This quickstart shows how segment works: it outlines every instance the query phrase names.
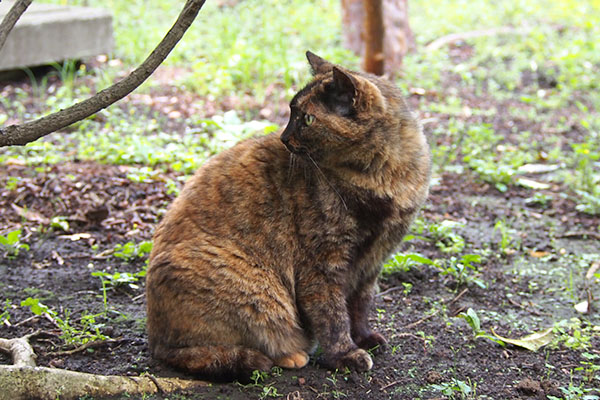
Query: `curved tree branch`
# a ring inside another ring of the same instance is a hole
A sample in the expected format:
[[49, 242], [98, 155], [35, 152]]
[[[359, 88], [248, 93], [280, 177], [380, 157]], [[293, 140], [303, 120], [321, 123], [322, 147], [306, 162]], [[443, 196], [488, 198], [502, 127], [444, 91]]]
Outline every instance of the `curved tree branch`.
[[17, 0], [17, 2], [13, 5], [0, 24], [0, 51], [4, 45], [9, 34], [13, 28], [16, 23], [32, 2], [32, 0]]
[[87, 99], [70, 107], [30, 122], [18, 125], [11, 125], [4, 129], [0, 129], [0, 147], [15, 145], [23, 145], [36, 140], [48, 134], [88, 117], [121, 99], [133, 91], [145, 81], [164, 60], [182, 37], [194, 20], [206, 0], [187, 0], [177, 20], [159, 44], [146, 60], [127, 77]]

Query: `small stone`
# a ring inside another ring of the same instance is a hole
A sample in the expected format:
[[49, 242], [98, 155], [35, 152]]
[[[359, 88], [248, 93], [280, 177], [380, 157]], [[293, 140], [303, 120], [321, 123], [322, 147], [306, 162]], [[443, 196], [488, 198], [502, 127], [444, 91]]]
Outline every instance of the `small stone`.
[[519, 382], [516, 386], [516, 390], [526, 395], [535, 395], [543, 392], [540, 382], [533, 380], [529, 378], [525, 378]]
[[431, 370], [426, 374], [425, 379], [427, 383], [432, 384], [439, 383], [443, 381], [443, 377], [439, 372], [432, 370]]

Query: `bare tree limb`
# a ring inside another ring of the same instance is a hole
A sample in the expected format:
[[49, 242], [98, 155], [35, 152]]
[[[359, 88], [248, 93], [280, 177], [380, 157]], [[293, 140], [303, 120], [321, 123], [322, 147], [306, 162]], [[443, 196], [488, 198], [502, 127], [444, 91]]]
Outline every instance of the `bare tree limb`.
[[94, 96], [72, 106], [30, 122], [18, 125], [12, 125], [0, 130], [0, 147], [15, 145], [24, 145], [90, 116], [114, 103], [129, 94], [144, 82], [164, 60], [182, 37], [194, 20], [206, 0], [187, 0], [178, 18], [172, 27], [159, 44], [143, 63], [124, 79], [99, 92]]
[[32, 2], [32, 0], [17, 0], [6, 15], [0, 24], [0, 51], [4, 45], [9, 34], [21, 16], [26, 10]]

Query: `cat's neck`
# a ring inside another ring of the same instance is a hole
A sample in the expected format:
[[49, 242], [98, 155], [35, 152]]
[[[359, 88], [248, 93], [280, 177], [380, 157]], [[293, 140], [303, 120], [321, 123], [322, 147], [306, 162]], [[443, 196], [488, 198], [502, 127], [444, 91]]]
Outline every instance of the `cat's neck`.
[[385, 197], [395, 199], [401, 204], [408, 202], [413, 202], [415, 198], [422, 198], [427, 194], [423, 192], [423, 182], [429, 179], [430, 169], [430, 163], [428, 146], [422, 133], [416, 127], [414, 132], [409, 132], [401, 137], [401, 144], [397, 146], [381, 146], [370, 151], [364, 151], [355, 158], [354, 162], [342, 162], [334, 168], [329, 169], [325, 172], [332, 175], [331, 182], [335, 185], [347, 185], [357, 190], [367, 190], [380, 197]]

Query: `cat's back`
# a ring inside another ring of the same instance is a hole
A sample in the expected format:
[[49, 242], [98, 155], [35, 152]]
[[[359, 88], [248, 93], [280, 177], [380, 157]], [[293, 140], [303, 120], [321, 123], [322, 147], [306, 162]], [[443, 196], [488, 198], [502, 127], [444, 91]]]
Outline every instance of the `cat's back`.
[[155, 232], [153, 249], [150, 260], [151, 265], [160, 254], [171, 254], [171, 258], [179, 256], [193, 257], [189, 253], [189, 246], [196, 246], [203, 241], [219, 241], [223, 247], [228, 243], [241, 243], [260, 239], [258, 232], [264, 232], [261, 226], [277, 224], [277, 220], [273, 214], [281, 212], [281, 199], [282, 183], [285, 179], [285, 171], [289, 156], [277, 136], [272, 134], [246, 140], [210, 158], [186, 183], [180, 194], [169, 208]]

